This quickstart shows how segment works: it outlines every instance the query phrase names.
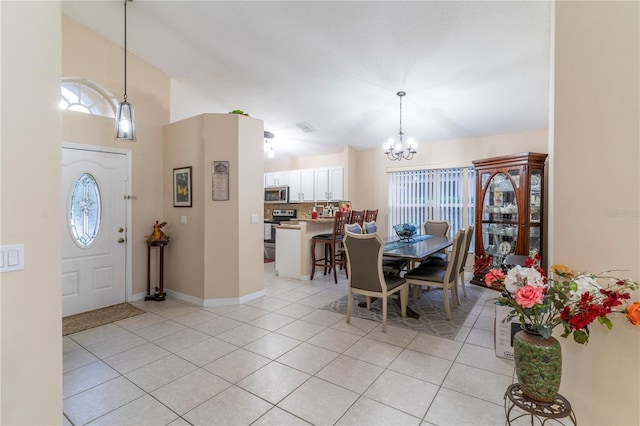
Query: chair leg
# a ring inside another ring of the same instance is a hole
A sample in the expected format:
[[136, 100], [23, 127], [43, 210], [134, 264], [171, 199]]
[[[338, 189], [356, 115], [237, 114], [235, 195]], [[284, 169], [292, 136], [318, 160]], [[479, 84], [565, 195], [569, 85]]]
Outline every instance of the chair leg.
[[372, 299], [371, 296], [366, 296], [366, 307], [369, 311], [371, 308], [371, 303]]
[[413, 284], [413, 299], [414, 301], [417, 300], [418, 296], [418, 290], [420, 287], [419, 285], [415, 284]]
[[448, 290], [445, 285], [443, 289], [444, 309], [445, 307], [446, 318], [451, 321], [451, 314], [449, 302], [449, 294]]
[[463, 295], [465, 298], [467, 297], [466, 292], [465, 279], [464, 272], [463, 270], [460, 274], [460, 278], [461, 286], [463, 291]]
[[401, 309], [402, 317], [405, 318], [406, 316], [407, 305], [408, 299], [408, 285], [404, 285], [401, 289], [400, 291]]
[[348, 303], [347, 308], [346, 323], [349, 324], [350, 322], [353, 306], [353, 294], [350, 287], [349, 287], [348, 292]]
[[311, 250], [312, 263], [310, 280], [313, 280], [315, 272], [316, 264], [317, 260], [316, 259], [316, 241], [312, 239]]
[[384, 293], [381, 298], [382, 300], [382, 306], [383, 310], [382, 315], [382, 329], [383, 333], [386, 333], [387, 327], [387, 304], [388, 296]]
[[330, 247], [331, 256], [330, 260], [332, 269], [333, 269], [334, 282], [336, 285], [338, 281], [337, 276], [337, 269], [336, 258], [337, 252], [335, 244], [331, 244]]

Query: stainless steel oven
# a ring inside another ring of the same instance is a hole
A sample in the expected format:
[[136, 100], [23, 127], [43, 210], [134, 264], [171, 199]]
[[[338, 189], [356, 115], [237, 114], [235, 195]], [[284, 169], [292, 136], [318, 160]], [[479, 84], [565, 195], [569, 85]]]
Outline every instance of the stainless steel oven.
[[275, 226], [279, 225], [282, 221], [288, 221], [297, 217], [297, 213], [296, 209], [274, 209], [272, 215], [272, 220], [264, 220], [264, 256], [268, 259], [275, 259], [275, 254], [276, 232]]
[[268, 187], [264, 188], [264, 202], [267, 203], [280, 203], [280, 204], [289, 202], [289, 186], [279, 186], [277, 187]]

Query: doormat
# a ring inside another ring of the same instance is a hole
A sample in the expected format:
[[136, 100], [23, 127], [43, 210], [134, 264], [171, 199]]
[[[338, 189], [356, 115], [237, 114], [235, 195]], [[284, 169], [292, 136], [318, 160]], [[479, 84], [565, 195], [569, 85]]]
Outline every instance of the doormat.
[[274, 259], [270, 259], [264, 258], [264, 262], [265, 264], [275, 262], [275, 260]]
[[[421, 316], [417, 319], [407, 317], [402, 319], [400, 307], [393, 299], [388, 301], [387, 325], [404, 328], [448, 339], [454, 340], [471, 312], [484, 289], [477, 286], [466, 285], [467, 298], [460, 294], [460, 304], [457, 308], [453, 308], [453, 304], [450, 298], [451, 320], [447, 320], [444, 310], [443, 293], [442, 289], [433, 288], [423, 291], [421, 296], [417, 301], [412, 299], [413, 288], [410, 291], [410, 297], [408, 306]], [[365, 296], [355, 295], [352, 316], [382, 323], [382, 307], [380, 299], [373, 302], [370, 311], [363, 307], [358, 307], [357, 304], [366, 300]], [[343, 297], [319, 309], [340, 313], [346, 315], [347, 307], [347, 296]]]
[[64, 336], [100, 326], [124, 319], [139, 315], [146, 312], [128, 303], [122, 303], [115, 305], [65, 317], [62, 320], [63, 324], [62, 327]]

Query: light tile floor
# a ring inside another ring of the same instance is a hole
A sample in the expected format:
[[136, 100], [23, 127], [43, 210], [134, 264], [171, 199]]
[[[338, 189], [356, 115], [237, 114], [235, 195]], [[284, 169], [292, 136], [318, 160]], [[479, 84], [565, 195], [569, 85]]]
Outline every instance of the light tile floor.
[[145, 425], [500, 425], [505, 423], [503, 396], [507, 386], [513, 381], [513, 362], [494, 356], [492, 291], [485, 290], [455, 341], [390, 326], [383, 334], [379, 323], [355, 318], [347, 325], [343, 315], [317, 309], [347, 294], [344, 276], [335, 286], [331, 275], [317, 277], [312, 281], [301, 281], [276, 277], [273, 264], [265, 264], [265, 296], [244, 305], [201, 308], [170, 299], [163, 302], [133, 302], [147, 313], [63, 338], [64, 424]]

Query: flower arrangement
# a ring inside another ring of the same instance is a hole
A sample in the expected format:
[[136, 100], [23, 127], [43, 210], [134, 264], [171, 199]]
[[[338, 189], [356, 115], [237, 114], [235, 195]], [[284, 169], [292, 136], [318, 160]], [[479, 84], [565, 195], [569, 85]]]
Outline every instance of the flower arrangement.
[[[514, 308], [504, 321], [518, 317], [523, 327], [548, 339], [555, 327], [562, 325], [564, 331], [561, 337], [572, 335], [575, 342], [582, 344], [588, 343], [589, 335], [589, 325], [596, 320], [611, 330], [613, 325], [608, 315], [613, 312], [624, 312], [628, 320], [635, 325], [640, 325], [640, 302], [628, 304], [632, 291], [638, 289], [638, 283], [629, 279], [622, 279], [609, 275], [612, 271], [608, 271], [598, 274], [584, 272], [577, 274], [564, 264], [555, 264], [550, 267], [553, 278], [547, 278], [541, 268], [539, 254], [527, 259], [526, 267], [518, 266], [505, 270], [499, 268], [491, 269], [484, 275], [485, 285], [502, 291], [498, 303]], [[614, 308], [626, 304], [624, 311], [615, 311]], [[601, 286], [598, 282], [607, 282], [606, 286]]]

